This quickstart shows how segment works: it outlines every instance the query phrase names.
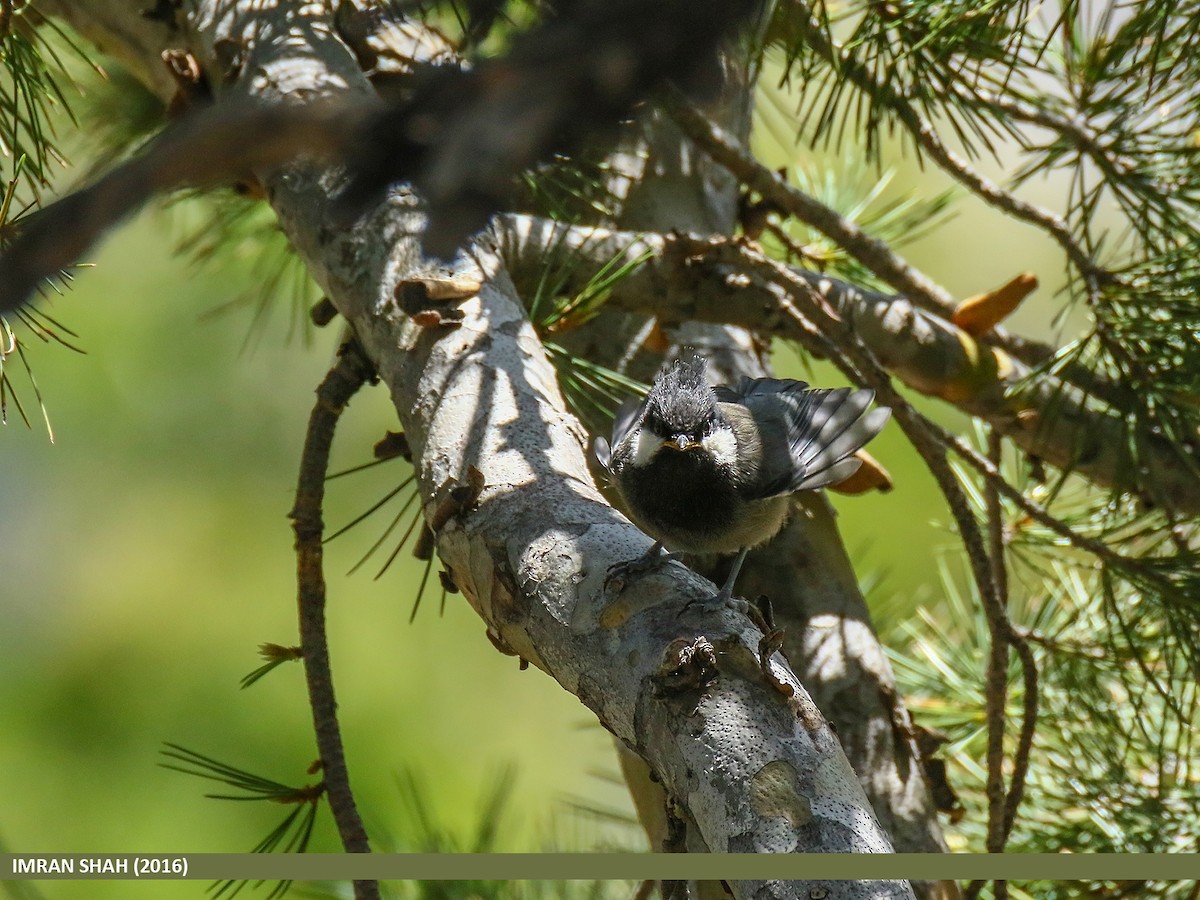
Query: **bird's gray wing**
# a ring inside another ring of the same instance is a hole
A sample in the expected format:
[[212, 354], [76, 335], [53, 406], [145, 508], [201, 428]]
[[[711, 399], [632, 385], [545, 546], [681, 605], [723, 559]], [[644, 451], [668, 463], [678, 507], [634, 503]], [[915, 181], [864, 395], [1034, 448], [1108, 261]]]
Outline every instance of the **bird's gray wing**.
[[719, 402], [730, 402], [750, 406], [747, 402], [748, 398], [758, 396], [794, 395], [801, 396], [808, 390], [808, 383], [798, 380], [773, 378], [753, 378], [742, 376], [734, 386], [718, 385], [713, 388]]
[[799, 425], [792, 438], [793, 457], [801, 461], [807, 473], [794, 489], [812, 489], [840, 482], [856, 471], [861, 463], [852, 455], [880, 433], [891, 416], [890, 409], [883, 407], [870, 408], [875, 396], [873, 389], [849, 390], [826, 392], [820, 399], [814, 398], [813, 417]]
[[628, 436], [634, 428], [640, 417], [644, 402], [636, 398], [629, 398], [622, 402], [615, 413], [610, 441], [600, 436], [594, 439], [592, 446], [592, 454], [597, 463], [606, 470], [611, 469], [612, 450], [620, 445]]
[[784, 379], [742, 379], [735, 388], [722, 389], [729, 400], [746, 406], [759, 427], [763, 442], [763, 460], [756, 493], [765, 497], [822, 487], [840, 482], [855, 472], [861, 463], [853, 454], [880, 432], [890, 415], [890, 410], [883, 408], [870, 409], [875, 393], [868, 389], [811, 389], [803, 382]]

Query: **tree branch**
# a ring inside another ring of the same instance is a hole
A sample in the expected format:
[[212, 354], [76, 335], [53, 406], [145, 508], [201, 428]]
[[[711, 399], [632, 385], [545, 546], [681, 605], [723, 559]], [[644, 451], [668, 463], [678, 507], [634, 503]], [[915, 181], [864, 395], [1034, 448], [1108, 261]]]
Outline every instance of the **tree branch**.
[[[1144, 438], [1146, 472], [1135, 471], [1126, 449], [1126, 421], [1051, 374], [1037, 373], [1000, 349], [983, 344], [943, 318], [914, 307], [906, 297], [880, 294], [813, 272], [791, 268], [791, 276], [819, 293], [853, 329], [884, 367], [912, 389], [943, 400], [993, 425], [1031, 456], [1076, 473], [1097, 484], [1137, 494], [1158, 506], [1189, 515], [1200, 514], [1200, 480], [1168, 443], [1151, 435]], [[646, 263], [614, 286], [609, 303], [654, 314], [665, 322], [697, 320], [738, 324], [790, 340], [805, 341], [807, 326], [782, 314], [773, 275], [775, 265], [740, 242], [722, 238], [702, 239], [686, 235], [663, 236], [574, 227], [523, 216], [504, 216], [494, 226], [497, 244], [519, 282], [531, 277], [538, 254], [551, 247], [570, 254], [578, 264], [564, 291], [573, 289], [613, 259], [647, 257]]]
[[[696, 144], [731, 170], [740, 180], [761, 194], [780, 209], [830, 237], [870, 270], [922, 309], [949, 321], [955, 309], [955, 301], [946, 291], [890, 249], [885, 242], [867, 236], [854, 224], [829, 207], [789, 185], [783, 177], [762, 165], [743, 145], [689, 104], [676, 97], [671, 108], [676, 119]], [[1126, 387], [1073, 362], [1055, 367], [1060, 374], [1084, 391], [1126, 411], [1136, 408], [1138, 398]], [[1055, 349], [1043, 343], [1013, 335], [998, 327], [985, 336], [987, 344], [998, 346], [1017, 359], [1036, 368], [1054, 363]], [[1113, 279], [1112, 274], [1098, 270], [1089, 277], [1089, 297], [1093, 297], [1098, 281]], [[866, 295], [886, 296], [863, 290]]]
[[[829, 719], [882, 825], [898, 852], [945, 852], [945, 847], [912, 727], [828, 502], [823, 497], [804, 497], [787, 528], [767, 546], [751, 553], [740, 579], [745, 596], [769, 595], [776, 623], [784, 632], [783, 652], [822, 713]], [[609, 181], [616, 228], [729, 234], [735, 226], [739, 185], [730, 172], [704, 155], [691, 152], [689, 143], [669, 117], [649, 109], [633, 135], [608, 158], [607, 164], [624, 177]], [[658, 323], [644, 312], [627, 312], [610, 303], [583, 327], [555, 334], [555, 339], [571, 353], [646, 381], [684, 344], [701, 348], [710, 361], [710, 377], [722, 382], [771, 375], [764, 337], [741, 326], [701, 322]], [[742, 67], [732, 53], [725, 63], [725, 87], [704, 111], [737, 135], [748, 135], [755, 63]], [[955, 882], [913, 882], [914, 892], [924, 900], [946, 900], [958, 896]], [[577, 263], [569, 249], [560, 256], [547, 246], [531, 269], [570, 268]], [[661, 844], [663, 829], [643, 817], [644, 803], [637, 805], [656, 847]], [[697, 560], [700, 573], [723, 580], [722, 562], [709, 566]], [[586, 422], [594, 434], [608, 430], [607, 415]], [[644, 340], [649, 331], [673, 344], [665, 350]], [[533, 282], [522, 282], [518, 293], [532, 294]], [[638, 796], [637, 782], [630, 782], [631, 792]]]
[[1068, 225], [1061, 217], [1015, 196], [977, 173], [942, 143], [935, 130], [916, 111], [886, 83], [882, 83], [854, 58], [837, 47], [803, 0], [797, 0], [790, 6], [794, 15], [792, 19], [806, 43], [844, 78], [888, 108], [905, 127], [919, 146], [945, 171], [987, 203], [1021, 220], [1034, 225], [1049, 235], [1058, 243], [1081, 274], [1091, 282], [1111, 280], [1114, 276], [1096, 263], [1072, 233]]
[[[443, 278], [449, 273], [422, 260], [416, 240], [423, 222], [409, 195], [398, 191], [352, 230], [335, 228], [330, 199], [342, 180], [337, 171], [296, 168], [262, 177], [281, 224], [335, 305], [350, 321], [395, 401], [411, 444], [427, 520], [436, 524], [439, 554], [496, 639], [548, 672], [592, 708], [606, 727], [647, 760], [675, 801], [684, 804], [706, 846], [716, 851], [885, 850], [889, 847], [835, 738], [793, 675], [775, 658], [772, 673], [794, 691], [786, 698], [763, 677], [756, 656], [758, 633], [738, 613], [708, 608], [679, 617], [681, 603], [712, 595], [714, 585], [677, 566], [615, 591], [603, 584], [609, 565], [641, 554], [650, 541], [605, 504], [589, 480], [583, 454], [584, 435], [562, 405], [554, 375], [498, 261], [481, 253], [459, 271], [479, 277], [480, 292], [458, 304], [456, 327], [423, 328], [400, 313], [391, 295], [398, 282], [417, 277]], [[211, 66], [217, 43], [242, 48], [240, 89], [270, 102], [369, 90], [355, 60], [327, 26], [318, 7], [209, 1], [195, 3], [193, 49]], [[737, 896], [787, 896], [812, 888], [833, 897], [911, 897], [907, 883], [733, 884]], [[477, 480], [481, 485], [473, 507], [464, 488]]]
[[[296, 537], [299, 592], [298, 600], [301, 643], [316, 738], [328, 800], [346, 853], [370, 853], [369, 842], [351, 790], [337, 715], [325, 625], [326, 595], [322, 564], [322, 508], [330, 448], [337, 421], [352, 396], [372, 377], [372, 371], [353, 339], [342, 346], [338, 360], [317, 389], [317, 401], [310, 418], [302, 456], [295, 504], [290, 515]], [[380, 895], [377, 881], [355, 881], [354, 886], [356, 900], [378, 900]]]
[[794, 216], [829, 237], [884, 281], [910, 297], [923, 308], [948, 316], [956, 306], [950, 294], [890, 249], [885, 242], [872, 237], [828, 207], [788, 183], [783, 177], [760, 164], [747, 149], [685, 100], [677, 96], [670, 99], [668, 109], [680, 127], [698, 146], [731, 171], [739, 180], [790, 215]]

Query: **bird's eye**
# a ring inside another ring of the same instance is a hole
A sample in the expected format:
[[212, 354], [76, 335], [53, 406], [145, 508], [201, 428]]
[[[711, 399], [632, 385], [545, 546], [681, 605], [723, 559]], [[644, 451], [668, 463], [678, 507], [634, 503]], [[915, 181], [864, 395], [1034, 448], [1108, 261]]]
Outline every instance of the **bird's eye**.
[[645, 425], [655, 434], [663, 435], [671, 433], [669, 427], [662, 418], [656, 415], [648, 415], [645, 421]]

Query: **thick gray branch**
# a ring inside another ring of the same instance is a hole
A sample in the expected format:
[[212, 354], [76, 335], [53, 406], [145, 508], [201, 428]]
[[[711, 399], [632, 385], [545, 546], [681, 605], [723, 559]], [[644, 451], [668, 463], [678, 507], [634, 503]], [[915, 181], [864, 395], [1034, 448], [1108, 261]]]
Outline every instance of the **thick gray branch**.
[[[755, 656], [759, 633], [738, 613], [701, 607], [680, 617], [682, 603], [711, 595], [714, 586], [677, 564], [621, 588], [604, 586], [608, 567], [643, 552], [650, 542], [602, 500], [588, 476], [581, 427], [565, 410], [552, 370], [498, 258], [482, 252], [455, 274], [480, 279], [480, 292], [460, 304], [462, 323], [454, 329], [419, 327], [399, 312], [391, 294], [401, 279], [445, 275], [421, 260], [417, 241], [423, 221], [411, 197], [398, 192], [351, 231], [333, 226], [329, 199], [342, 180], [339, 172], [295, 169], [263, 177], [286, 233], [330, 297], [352, 324], [390, 390], [410, 440], [428, 522], [437, 522], [439, 554], [496, 639], [553, 676], [594, 711], [605, 726], [649, 763], [673, 799], [696, 825], [706, 846], [715, 851], [886, 851], [890, 848], [834, 735], [779, 656], [770, 663], [774, 677], [792, 689], [789, 697], [768, 683]], [[241, 48], [237, 89], [268, 101], [307, 99], [368, 90], [352, 56], [333, 34], [320, 5], [196, 2], [192, 20], [198, 53], [212, 65], [216, 44]], [[909, 885], [895, 882], [797, 883], [734, 883], [737, 896], [909, 897]], [[478, 479], [483, 490], [464, 508], [461, 488]], [[123, 15], [138, 15], [138, 5], [130, 1]]]

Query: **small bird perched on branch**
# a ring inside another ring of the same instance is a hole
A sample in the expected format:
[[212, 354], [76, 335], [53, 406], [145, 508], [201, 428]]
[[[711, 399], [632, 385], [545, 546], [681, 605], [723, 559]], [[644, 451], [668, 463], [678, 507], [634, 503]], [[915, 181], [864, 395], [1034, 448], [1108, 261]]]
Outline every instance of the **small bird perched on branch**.
[[728, 600], [748, 550], [773, 539], [789, 518], [791, 494], [839, 483], [855, 472], [861, 463], [853, 454], [880, 432], [891, 414], [888, 408], [869, 409], [875, 395], [871, 389], [810, 389], [806, 383], [790, 379], [742, 378], [735, 387], [710, 385], [706, 378], [706, 359], [691, 352], [665, 369], [642, 402], [626, 401], [615, 415], [611, 443], [598, 437], [593, 446], [594, 457], [611, 476], [631, 520], [656, 541], [646, 556], [623, 566], [636, 569], [658, 561], [661, 549], [692, 554], [738, 554], [726, 582], [714, 600]]

